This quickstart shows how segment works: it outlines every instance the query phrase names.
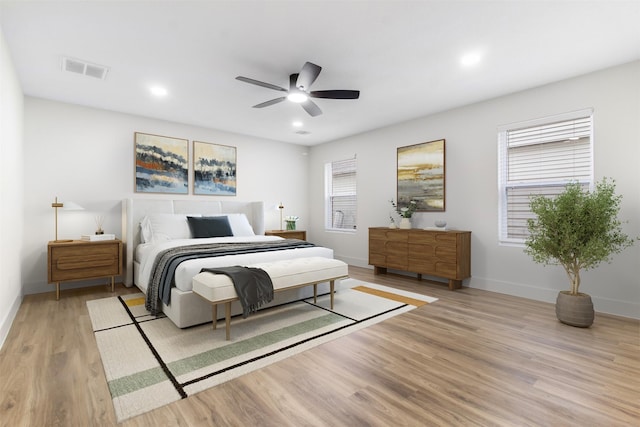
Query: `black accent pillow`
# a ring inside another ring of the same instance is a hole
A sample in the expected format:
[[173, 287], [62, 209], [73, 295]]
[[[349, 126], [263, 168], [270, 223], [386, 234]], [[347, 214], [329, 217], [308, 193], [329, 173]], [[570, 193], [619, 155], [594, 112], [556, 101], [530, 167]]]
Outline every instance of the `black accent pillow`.
[[187, 216], [188, 224], [193, 238], [224, 237], [233, 236], [232, 230], [227, 216], [201, 217], [193, 217]]

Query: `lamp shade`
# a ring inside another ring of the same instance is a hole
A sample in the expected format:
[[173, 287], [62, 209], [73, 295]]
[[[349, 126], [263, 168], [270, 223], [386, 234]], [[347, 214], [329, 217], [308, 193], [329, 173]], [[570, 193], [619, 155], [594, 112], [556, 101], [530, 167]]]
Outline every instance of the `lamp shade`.
[[54, 201], [50, 206], [54, 208], [55, 216], [55, 242], [71, 241], [69, 240], [58, 240], [58, 210], [59, 208], [66, 211], [80, 211], [85, 209], [76, 203], [72, 202], [65, 202], [65, 203], [58, 201], [57, 196]]
[[64, 202], [63, 205], [62, 209], [66, 211], [79, 211], [84, 210], [84, 208], [76, 203], [74, 202]]

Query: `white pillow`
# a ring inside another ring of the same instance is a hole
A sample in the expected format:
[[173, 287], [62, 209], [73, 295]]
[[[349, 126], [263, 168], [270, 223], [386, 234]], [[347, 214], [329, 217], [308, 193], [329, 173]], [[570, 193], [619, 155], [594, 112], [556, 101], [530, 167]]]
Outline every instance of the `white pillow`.
[[255, 235], [254, 231], [249, 222], [245, 214], [241, 213], [237, 213], [233, 214], [226, 214], [234, 236], [239, 237], [247, 237]]
[[186, 239], [191, 238], [191, 233], [188, 225], [187, 216], [197, 217], [201, 217], [201, 214], [179, 214], [158, 213], [151, 214], [143, 218], [140, 224], [141, 228], [141, 239], [143, 243], [171, 240], [172, 239]]

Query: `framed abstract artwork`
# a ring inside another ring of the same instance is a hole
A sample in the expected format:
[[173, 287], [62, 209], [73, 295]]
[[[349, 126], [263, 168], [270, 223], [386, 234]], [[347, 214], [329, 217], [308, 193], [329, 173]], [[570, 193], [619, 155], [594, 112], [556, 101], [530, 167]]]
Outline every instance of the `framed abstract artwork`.
[[415, 200], [417, 204], [417, 211], [445, 211], [445, 139], [397, 148], [397, 203], [399, 208], [408, 206], [411, 200]]
[[193, 141], [193, 159], [194, 181], [193, 194], [198, 195], [209, 195], [232, 196], [236, 196], [236, 147], [196, 141]]
[[188, 139], [183, 139], [136, 132], [134, 136], [135, 148], [135, 191], [145, 193], [157, 193], [188, 194]]

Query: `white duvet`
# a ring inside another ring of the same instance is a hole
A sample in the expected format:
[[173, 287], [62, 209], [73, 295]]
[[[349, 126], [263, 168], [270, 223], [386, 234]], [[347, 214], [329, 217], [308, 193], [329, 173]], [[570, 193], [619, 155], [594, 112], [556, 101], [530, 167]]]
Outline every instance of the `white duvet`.
[[[192, 278], [204, 268], [238, 265], [249, 265], [261, 262], [267, 262], [285, 259], [301, 258], [317, 256], [329, 258], [333, 258], [333, 250], [328, 248], [315, 246], [317, 247], [302, 248], [265, 252], [222, 256], [190, 260], [181, 263], [175, 271], [175, 286], [182, 291], [192, 291]], [[135, 264], [139, 271], [137, 287], [145, 291], [151, 278], [155, 258], [162, 251], [180, 246], [210, 243], [257, 242], [283, 240], [277, 236], [264, 236], [260, 235], [248, 237], [225, 237], [190, 239], [176, 239], [138, 245], [135, 251]]]

